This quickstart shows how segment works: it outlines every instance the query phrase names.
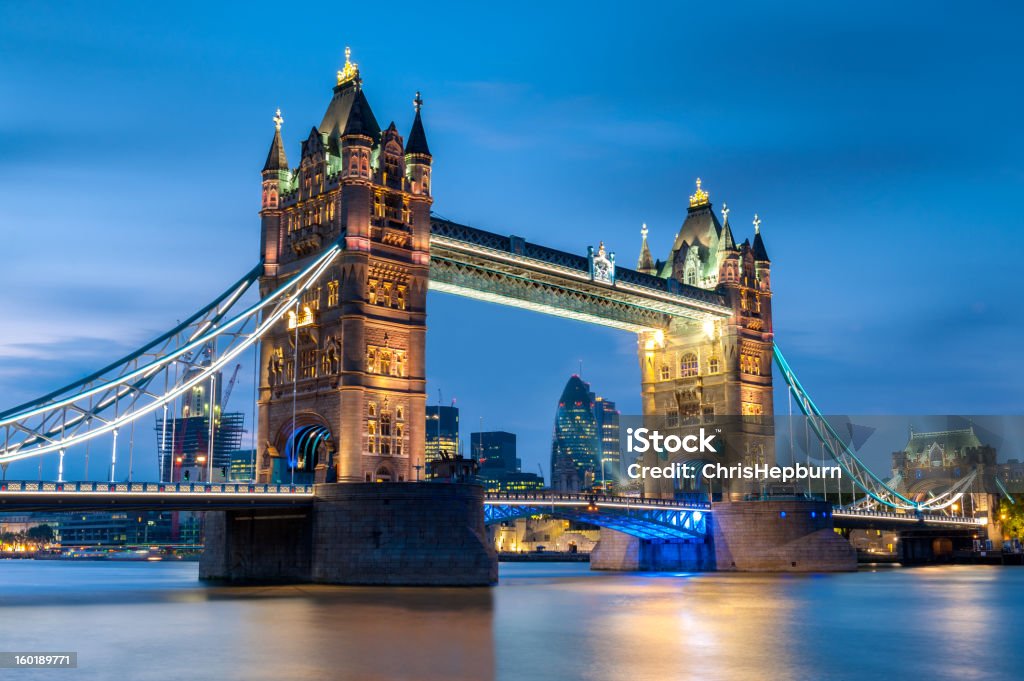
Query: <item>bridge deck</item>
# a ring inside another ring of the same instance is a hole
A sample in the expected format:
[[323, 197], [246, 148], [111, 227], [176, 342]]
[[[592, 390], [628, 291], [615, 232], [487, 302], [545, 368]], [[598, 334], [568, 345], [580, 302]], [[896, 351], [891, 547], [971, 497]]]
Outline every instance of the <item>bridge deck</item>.
[[143, 482], [121, 483], [79, 482], [2, 482], [0, 486], [0, 512], [138, 510], [222, 510], [288, 507], [311, 504], [313, 500], [313, 485], [275, 485], [248, 483], [149, 483]]
[[[252, 483], [54, 482], [5, 481], [0, 484], [0, 512], [111, 510], [115, 509], [148, 510], [225, 510], [300, 506], [312, 504], [315, 495], [313, 485], [261, 484]], [[698, 500], [671, 500], [549, 491], [530, 493], [489, 493], [485, 495], [485, 505], [490, 508], [503, 507], [538, 513], [574, 514], [573, 518], [585, 521], [588, 517], [598, 524], [608, 525], [613, 520], [632, 515], [638, 520], [652, 524], [670, 524], [694, 517], [699, 523], [703, 517], [713, 515], [714, 505]], [[910, 529], [916, 527], [948, 527], [976, 529], [985, 525], [985, 519], [931, 514], [916, 515], [881, 511], [856, 511], [837, 508], [832, 512], [835, 526], [851, 529]], [[501, 519], [498, 514], [490, 514], [493, 522]], [[514, 513], [507, 513], [507, 519], [513, 519]]]
[[592, 275], [589, 258], [530, 243], [517, 236], [505, 236], [434, 217], [431, 223], [431, 257], [430, 288], [436, 290], [637, 332], [665, 329], [674, 317], [708, 320], [729, 317], [732, 312], [722, 294], [617, 266], [610, 281], [602, 281]]

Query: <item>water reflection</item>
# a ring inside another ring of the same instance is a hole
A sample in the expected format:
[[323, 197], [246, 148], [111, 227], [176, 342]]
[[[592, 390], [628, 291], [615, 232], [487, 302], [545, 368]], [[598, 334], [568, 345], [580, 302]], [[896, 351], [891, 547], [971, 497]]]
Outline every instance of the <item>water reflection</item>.
[[[74, 678], [188, 678], [416, 680], [561, 679], [625, 680], [718, 679], [834, 679], [906, 677], [1010, 678], [1024, 661], [1021, 632], [1005, 623], [1024, 602], [1024, 570], [981, 566], [885, 570], [826, 576], [711, 574], [593, 574], [584, 565], [512, 564], [502, 566], [502, 583], [495, 589], [384, 589], [316, 586], [212, 589], [197, 584], [194, 564], [121, 565], [0, 561], [0, 605], [6, 650], [78, 650], [80, 666]], [[52, 678], [53, 672], [19, 672], [19, 679]]]

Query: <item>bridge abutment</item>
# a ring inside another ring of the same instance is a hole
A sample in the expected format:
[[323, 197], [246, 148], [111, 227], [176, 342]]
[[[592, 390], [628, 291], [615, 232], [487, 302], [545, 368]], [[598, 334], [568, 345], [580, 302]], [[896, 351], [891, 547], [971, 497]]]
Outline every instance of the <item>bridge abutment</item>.
[[305, 582], [336, 584], [458, 586], [491, 585], [497, 581], [497, 556], [487, 540], [483, 516], [483, 489], [472, 485], [433, 483], [359, 483], [317, 485], [312, 506], [302, 510], [208, 512], [206, 546], [200, 562], [200, 578], [234, 583]]

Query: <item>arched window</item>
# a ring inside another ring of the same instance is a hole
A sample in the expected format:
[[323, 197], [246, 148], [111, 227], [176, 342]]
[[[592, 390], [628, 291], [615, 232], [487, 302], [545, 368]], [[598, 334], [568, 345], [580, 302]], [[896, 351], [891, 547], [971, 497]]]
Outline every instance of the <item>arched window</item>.
[[660, 376], [661, 380], [669, 380], [671, 377], [671, 370], [668, 364], [662, 364], [660, 371]]
[[378, 355], [379, 361], [379, 373], [386, 376], [391, 374], [392, 353], [388, 350], [381, 350]]
[[375, 482], [389, 482], [392, 480], [393, 476], [391, 469], [387, 466], [381, 465], [377, 470], [375, 474]]
[[718, 358], [713, 357], [709, 359], [708, 364], [708, 373], [714, 374], [720, 372], [720, 362]]
[[699, 372], [699, 365], [697, 355], [693, 353], [687, 353], [682, 356], [681, 363], [681, 375], [683, 378], [697, 376]]

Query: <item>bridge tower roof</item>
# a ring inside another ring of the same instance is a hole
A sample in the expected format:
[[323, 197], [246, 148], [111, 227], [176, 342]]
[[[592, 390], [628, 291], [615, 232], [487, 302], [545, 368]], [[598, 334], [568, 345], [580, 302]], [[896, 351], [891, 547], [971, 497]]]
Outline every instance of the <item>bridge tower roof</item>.
[[430, 155], [430, 152], [421, 118], [422, 99], [419, 92], [417, 92], [414, 101], [415, 115], [411, 130], [409, 134], [405, 152], [408, 154], [413, 154]]

